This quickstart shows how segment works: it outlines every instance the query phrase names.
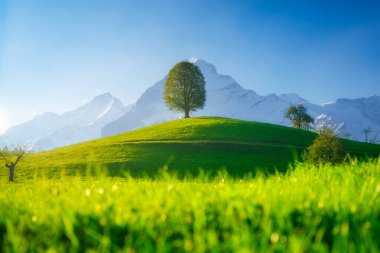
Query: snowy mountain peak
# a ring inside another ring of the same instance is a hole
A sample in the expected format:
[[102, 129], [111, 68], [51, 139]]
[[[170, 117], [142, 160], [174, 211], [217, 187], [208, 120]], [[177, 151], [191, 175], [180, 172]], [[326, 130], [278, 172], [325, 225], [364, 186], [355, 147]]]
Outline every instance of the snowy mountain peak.
[[290, 102], [294, 105], [303, 104], [308, 102], [308, 101], [302, 98], [296, 94], [294, 93], [289, 93], [285, 94], [282, 94], [278, 97], [282, 97], [281, 98], [286, 100]]
[[[380, 96], [372, 96], [368, 98], [350, 99], [339, 99], [331, 103], [327, 103], [322, 105], [312, 104], [293, 93], [279, 95], [271, 94], [262, 96], [249, 89], [245, 89], [230, 76], [218, 74], [215, 66], [203, 60], [195, 58], [191, 58], [187, 60], [197, 65], [204, 75], [206, 84], [206, 103], [203, 109], [195, 112], [191, 112], [191, 116], [217, 116], [271, 123], [276, 124], [290, 126], [290, 121], [284, 118], [284, 114], [290, 105], [303, 104], [315, 121], [314, 126], [318, 128], [326, 126], [331, 128], [340, 136], [356, 140], [363, 140], [363, 128], [371, 128], [370, 140], [380, 138]], [[34, 150], [44, 150], [92, 139], [102, 136], [107, 136], [182, 117], [182, 114], [169, 111], [163, 99], [166, 77], [146, 90], [134, 105], [125, 108], [120, 100], [107, 93], [96, 96], [93, 100], [75, 110], [60, 115], [53, 113], [45, 113], [23, 124], [10, 128], [4, 135], [0, 136], [0, 146], [15, 144], [24, 144], [34, 147]]]
[[188, 62], [193, 63], [195, 64], [199, 59], [195, 57], [190, 57], [188, 60]]
[[94, 99], [101, 97], [110, 98], [112, 98], [113, 97], [110, 92], [107, 92], [103, 93], [99, 95], [97, 95]]
[[[279, 95], [273, 94], [262, 96], [251, 90], [245, 89], [231, 77], [227, 75], [218, 74], [215, 66], [201, 59], [195, 58], [189, 58], [188, 61], [197, 65], [204, 75], [206, 84], [206, 95], [207, 97], [205, 107], [201, 110], [191, 113], [191, 116], [217, 116], [264, 122], [290, 126], [292, 123], [283, 116], [290, 105], [303, 104], [308, 110], [310, 114], [315, 120], [315, 127], [329, 126], [340, 136], [357, 140], [362, 140], [362, 130], [366, 127], [370, 127], [374, 135], [378, 133], [380, 139], [380, 97], [376, 96], [362, 99], [341, 99], [334, 102], [322, 105], [313, 104], [293, 93]], [[119, 119], [106, 125], [102, 131], [102, 136], [107, 136], [153, 124], [174, 119], [181, 117], [181, 114], [175, 113], [168, 110], [162, 98], [164, 90], [166, 77], [151, 87], [147, 89], [135, 104]]]
[[90, 103], [106, 103], [115, 99], [116, 99], [116, 98], [112, 96], [108, 91], [107, 93], [105, 93], [98, 95], [92, 99]]
[[97, 96], [88, 103], [75, 110], [60, 115], [49, 112], [35, 117], [31, 120], [19, 125], [10, 128], [4, 135], [0, 136], [0, 146], [15, 144], [24, 144], [30, 146], [35, 150], [45, 150], [101, 137], [101, 129], [107, 124], [121, 117], [126, 111], [121, 101], [114, 97], [109, 93], [105, 93]]
[[213, 64], [209, 63], [204, 60], [197, 58], [192, 57], [187, 60], [187, 61], [192, 63], [199, 67], [203, 74], [204, 75], [218, 75], [216, 68]]
[[[124, 106], [120, 100], [115, 97], [111, 95], [112, 94], [108, 92], [97, 96], [92, 99], [89, 103], [85, 104], [82, 108], [91, 108], [90, 110], [86, 109], [88, 114], [92, 112], [96, 113], [100, 111], [103, 112], [100, 114], [105, 115], [104, 111], [110, 110], [113, 106], [114, 107], [118, 110], [124, 111]], [[99, 115], [98, 118], [100, 118]]]

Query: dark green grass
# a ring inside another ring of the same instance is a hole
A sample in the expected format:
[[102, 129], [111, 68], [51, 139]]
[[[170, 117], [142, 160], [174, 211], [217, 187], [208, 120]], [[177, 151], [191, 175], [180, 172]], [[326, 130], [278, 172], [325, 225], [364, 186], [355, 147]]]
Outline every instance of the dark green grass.
[[[166, 165], [170, 170], [174, 170], [180, 173], [189, 172], [196, 173], [201, 169], [211, 173], [226, 168], [230, 174], [239, 176], [249, 173], [256, 173], [256, 167], [268, 172], [285, 171], [290, 163], [299, 158], [303, 150], [310, 145], [317, 135], [311, 132], [276, 125], [254, 122], [222, 118], [201, 117], [199, 118], [183, 119], [159, 124], [114, 136], [95, 140], [26, 156], [17, 169], [16, 177], [20, 179], [26, 176], [33, 176], [36, 171], [48, 174], [60, 174], [64, 169], [66, 174], [75, 174], [80, 172], [89, 165], [97, 164], [109, 169], [110, 175], [122, 175], [126, 170], [135, 175], [154, 175], [158, 169]], [[377, 157], [380, 153], [380, 145], [375, 145], [343, 140], [344, 146], [351, 156], [364, 157]]]

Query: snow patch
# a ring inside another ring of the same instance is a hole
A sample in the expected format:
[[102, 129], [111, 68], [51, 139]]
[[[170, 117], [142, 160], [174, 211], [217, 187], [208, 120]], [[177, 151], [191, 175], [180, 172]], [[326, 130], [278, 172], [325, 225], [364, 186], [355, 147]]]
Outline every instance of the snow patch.
[[199, 59], [194, 57], [192, 57], [188, 59], [188, 62], [195, 64]]
[[96, 120], [101, 118], [108, 113], [114, 104], [114, 100], [112, 100], [111, 103], [109, 103], [108, 107], [96, 117]]

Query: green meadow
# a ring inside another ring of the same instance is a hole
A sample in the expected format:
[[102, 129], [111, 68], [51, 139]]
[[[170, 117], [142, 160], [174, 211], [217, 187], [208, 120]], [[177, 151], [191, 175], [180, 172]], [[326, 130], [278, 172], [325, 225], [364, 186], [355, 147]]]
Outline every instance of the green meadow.
[[297, 129], [268, 124], [222, 118], [201, 117], [167, 122], [114, 136], [81, 143], [44, 152], [27, 154], [17, 166], [14, 183], [7, 182], [8, 174], [3, 167], [0, 172], [0, 252], [378, 252], [380, 248], [378, 237], [380, 233], [380, 145], [357, 142], [341, 139], [342, 144], [348, 155], [344, 164], [315, 166], [302, 163], [301, 154], [316, 138], [317, 134]]
[[[42, 174], [56, 176], [63, 173], [67, 175], [85, 174], [86, 169], [90, 166], [101, 166], [110, 175], [115, 176], [122, 175], [127, 172], [135, 176], [154, 175], [164, 166], [172, 171], [183, 175], [189, 173], [196, 175], [202, 170], [209, 174], [215, 174], [221, 169], [226, 169], [230, 175], [241, 176], [259, 171], [270, 173], [277, 171], [284, 172], [291, 163], [300, 159], [302, 153], [313, 141], [318, 134], [311, 132], [277, 125], [223, 118], [199, 117], [200, 118], [181, 119], [159, 124], [114, 136], [81, 143], [48, 151], [27, 155], [20, 164], [16, 173], [16, 179], [21, 180], [32, 177], [36, 174]], [[380, 153], [380, 145], [342, 140], [343, 147], [351, 156], [360, 158], [377, 157]], [[6, 180], [4, 172], [2, 180]]]
[[275, 252], [378, 252], [380, 247], [380, 163], [377, 159], [367, 162], [351, 161], [343, 165], [316, 167], [300, 164], [284, 173], [269, 175], [259, 174], [254, 177], [233, 178], [223, 171], [213, 177], [202, 176], [178, 178], [163, 171], [154, 178], [110, 177], [100, 176], [49, 178], [38, 178], [15, 184], [2, 184], [0, 194], [0, 252], [7, 252]]

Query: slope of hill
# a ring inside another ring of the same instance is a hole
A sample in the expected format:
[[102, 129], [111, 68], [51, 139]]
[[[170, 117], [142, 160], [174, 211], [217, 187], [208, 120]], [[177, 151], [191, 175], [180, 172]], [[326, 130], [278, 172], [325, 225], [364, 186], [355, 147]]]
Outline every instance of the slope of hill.
[[[207, 98], [205, 108], [192, 114], [194, 116], [215, 116], [233, 118], [290, 126], [290, 122], [284, 118], [285, 112], [290, 105], [295, 104], [303, 104], [309, 109], [310, 113], [316, 120], [316, 127], [328, 126], [334, 129], [335, 133], [343, 137], [361, 141], [364, 141], [363, 129], [369, 127], [372, 131], [372, 139], [377, 135], [380, 141], [380, 96], [374, 96], [369, 98], [355, 99], [340, 99], [332, 103], [321, 105], [313, 104], [295, 94], [284, 94], [280, 95], [272, 94], [262, 96], [251, 90], [245, 89], [230, 76], [219, 74], [214, 65], [199, 59], [189, 59], [199, 67], [205, 77], [206, 85], [206, 94]], [[180, 114], [170, 112], [166, 107], [163, 100], [163, 94], [166, 77], [145, 91], [138, 101], [119, 119], [106, 125], [102, 131], [102, 136], [108, 136], [154, 124], [180, 118]]]
[[[282, 126], [223, 118], [200, 117], [200, 118], [181, 119], [163, 123], [118, 135], [94, 140], [52, 150], [28, 155], [21, 164], [18, 171], [19, 175], [33, 175], [32, 170], [36, 170], [48, 173], [61, 173], [63, 168], [68, 174], [85, 172], [88, 166], [102, 166], [108, 168], [110, 174], [119, 175], [126, 169], [134, 174], [155, 174], [159, 168], [167, 165], [170, 170], [197, 172], [201, 168], [210, 172], [218, 170], [224, 166], [232, 175], [240, 175], [254, 171], [259, 168], [269, 171], [280, 170], [285, 170], [290, 162], [311, 144], [316, 135], [315, 133]], [[378, 156], [380, 152], [380, 146], [376, 145], [343, 140], [344, 147], [354, 156]]]
[[46, 113], [35, 118], [23, 124], [11, 127], [4, 135], [0, 136], [0, 146], [22, 144], [30, 146], [35, 150], [46, 150], [87, 140], [95, 139], [100, 137], [101, 131], [104, 125], [117, 119], [124, 114], [126, 110], [123, 105], [119, 100], [108, 93], [106, 93], [96, 97], [90, 102], [75, 110], [60, 115], [53, 113]]

